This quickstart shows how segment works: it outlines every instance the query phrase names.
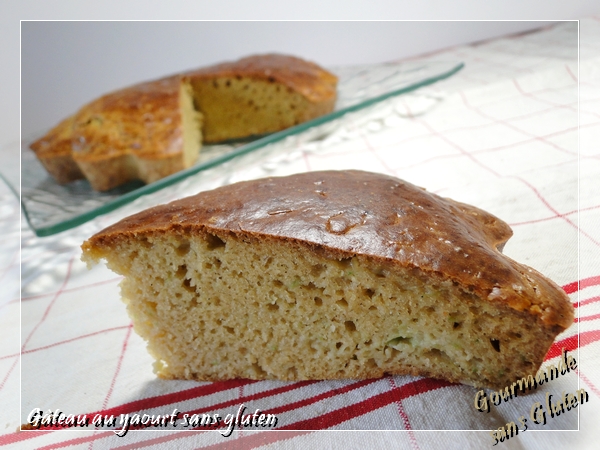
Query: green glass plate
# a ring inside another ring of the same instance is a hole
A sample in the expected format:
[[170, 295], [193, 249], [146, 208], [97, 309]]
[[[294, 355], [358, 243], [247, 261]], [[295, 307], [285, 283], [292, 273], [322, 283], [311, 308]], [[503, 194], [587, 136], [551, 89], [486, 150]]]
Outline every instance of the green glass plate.
[[[46, 172], [28, 146], [37, 136], [22, 140], [21, 151], [21, 203], [27, 221], [37, 236], [49, 236], [78, 226], [100, 215], [111, 211], [144, 195], [155, 192], [231, 160], [277, 143], [289, 141], [290, 146], [296, 146], [299, 138], [304, 142], [314, 139], [322, 139], [335, 128], [336, 121], [345, 115], [374, 105], [391, 97], [410, 92], [449, 77], [461, 69], [464, 64], [453, 62], [403, 62], [374, 65], [346, 67], [331, 70], [339, 76], [338, 99], [332, 113], [273, 134], [245, 143], [236, 142], [217, 145], [203, 146], [198, 162], [192, 167], [145, 186], [140, 182], [132, 182], [107, 192], [94, 192], [86, 180], [80, 180], [64, 185], [57, 184]], [[278, 147], [278, 151], [285, 151], [286, 145]]]

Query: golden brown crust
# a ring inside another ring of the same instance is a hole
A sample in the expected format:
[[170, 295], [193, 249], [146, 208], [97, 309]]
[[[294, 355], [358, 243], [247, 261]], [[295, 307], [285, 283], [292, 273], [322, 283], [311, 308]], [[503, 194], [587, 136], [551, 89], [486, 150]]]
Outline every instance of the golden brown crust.
[[248, 77], [268, 81], [276, 81], [295, 90], [314, 103], [335, 99], [336, 94], [337, 76], [323, 69], [314, 63], [291, 56], [276, 54], [266, 54], [264, 55], [254, 55], [232, 62], [227, 62], [189, 72], [185, 74], [192, 79], [196, 78], [235, 77]]
[[30, 147], [35, 153], [37, 157], [44, 167], [56, 180], [60, 184], [65, 184], [85, 177], [71, 156], [72, 148], [72, 130], [75, 116], [70, 116], [62, 121], [48, 132], [45, 136], [33, 142]]
[[432, 194], [411, 184], [390, 176], [358, 171], [331, 171], [305, 173], [283, 178], [271, 178], [233, 184], [150, 209], [125, 219], [97, 234], [84, 243], [83, 250], [93, 256], [94, 252], [117, 241], [140, 233], [173, 231], [231, 233], [243, 238], [264, 237], [300, 242], [337, 259], [363, 255], [376, 263], [418, 268], [424, 272], [451, 280], [463, 289], [503, 308], [507, 307], [539, 319], [540, 323], [557, 333], [573, 323], [573, 308], [563, 290], [536, 271], [512, 260], [498, 251], [513, 234], [507, 224], [483, 210]]
[[83, 107], [76, 115], [73, 130], [73, 156], [76, 161], [100, 160], [123, 154], [133, 154], [139, 157], [152, 158], [162, 158], [181, 151], [182, 141], [181, 118], [179, 103], [179, 93], [182, 80], [179, 75], [158, 80], [139, 84], [107, 94]]
[[38, 156], [70, 155], [71, 151], [71, 146], [72, 128], [74, 120], [74, 116], [70, 116], [51, 129], [46, 135], [32, 143], [30, 147], [36, 154]]

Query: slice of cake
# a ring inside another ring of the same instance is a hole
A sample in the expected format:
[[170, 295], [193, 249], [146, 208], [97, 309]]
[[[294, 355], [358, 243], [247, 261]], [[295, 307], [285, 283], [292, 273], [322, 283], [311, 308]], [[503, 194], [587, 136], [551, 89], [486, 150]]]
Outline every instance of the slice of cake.
[[423, 375], [483, 387], [501, 388], [522, 377], [536, 373], [556, 335], [573, 323], [573, 309], [564, 291], [541, 274], [502, 255], [500, 250], [512, 233], [508, 225], [485, 211], [432, 194], [391, 176], [357, 171], [310, 173], [238, 183], [150, 209], [123, 220], [90, 238], [83, 245], [83, 259], [91, 263], [105, 258], [109, 268], [125, 277], [120, 287], [136, 330], [148, 343], [149, 352], [156, 358], [156, 371], [160, 377], [205, 380], [221, 380], [237, 378], [293, 380], [377, 377], [389, 374]]
[[284, 129], [323, 115], [332, 111], [336, 100], [337, 77], [313, 63], [295, 57], [275, 54], [250, 56], [237, 61], [220, 64], [188, 73], [194, 90], [195, 105], [205, 116], [203, 132], [205, 142], [209, 143], [242, 138], [270, 133]]

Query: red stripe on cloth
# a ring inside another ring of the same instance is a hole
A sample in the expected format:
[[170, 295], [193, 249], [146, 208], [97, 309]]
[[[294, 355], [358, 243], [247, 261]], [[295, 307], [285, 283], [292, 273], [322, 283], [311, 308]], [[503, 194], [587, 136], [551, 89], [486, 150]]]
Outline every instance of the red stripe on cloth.
[[[314, 433], [313, 431], [277, 431], [273, 430], [244, 436], [239, 438], [223, 437], [223, 442], [195, 448], [207, 450], [220, 449], [251, 449], [279, 442], [299, 436]], [[174, 435], [163, 436], [118, 447], [111, 447], [115, 450], [132, 450], [153, 445], [162, 444], [177, 439], [190, 437], [199, 432], [189, 431], [187, 432], [179, 432]]]
[[563, 286], [564, 291], [568, 294], [573, 293], [585, 288], [598, 285], [600, 284], [600, 276], [595, 276], [576, 281]]
[[436, 131], [432, 126], [428, 124], [425, 120], [422, 119], [418, 121], [424, 126], [435, 136], [439, 138], [445, 142], [449, 145], [455, 148], [464, 156], [465, 156], [484, 169], [488, 171], [497, 177], [501, 178], [500, 174], [491, 168], [485, 165], [469, 152], [465, 150], [460, 146], [455, 143], [442, 134]]
[[[411, 426], [409, 418], [405, 411], [401, 401], [396, 402], [398, 414], [402, 421], [405, 429], [407, 430], [409, 438], [411, 445], [414, 450], [420, 450], [418, 443]], [[390, 377], [389, 379], [391, 388], [396, 388], [398, 387], [393, 377]]]
[[51, 431], [35, 431], [20, 431], [10, 434], [0, 435], [0, 446], [8, 445], [17, 443], [24, 440], [33, 438], [38, 437], [45, 434], [51, 433]]
[[554, 342], [551, 346], [544, 359], [545, 361], [561, 355], [562, 353], [562, 349], [564, 348], [571, 351], [577, 349], [578, 344], [579, 340], [579, 335], [576, 335], [569, 337], [562, 340]]
[[33, 329], [29, 334], [22, 345], [21, 350], [24, 351], [28, 343], [39, 327], [46, 319], [51, 309], [64, 290], [67, 284], [69, 279], [70, 279], [73, 261], [73, 256], [69, 261], [66, 274], [63, 282], [44, 312], [43, 316], [38, 322]]
[[[187, 438], [191, 438], [198, 434], [205, 433], [209, 431], [189, 431], [191, 430], [183, 431], [177, 431], [177, 432], [164, 435], [150, 439], [139, 441], [129, 444], [121, 446], [111, 446], [111, 450], [124, 450], [137, 449], [153, 445], [162, 444], [173, 440]], [[144, 432], [137, 432], [137, 435], [142, 435], [140, 434]]]
[[[474, 106], [470, 104], [466, 96], [463, 91], [458, 91], [461, 98], [466, 107], [476, 112], [483, 117], [487, 119], [510, 128], [515, 131], [530, 137], [547, 145], [549, 145], [562, 152], [569, 153], [573, 153], [568, 150], [563, 148], [551, 141], [549, 141], [538, 135], [533, 134], [527, 131], [520, 128], [509, 122], [498, 118], [486, 113], [479, 108]], [[564, 105], [554, 105], [560, 107], [564, 107]], [[516, 85], [516, 80], [513, 80]]]
[[595, 244], [600, 247], [600, 242], [596, 241], [593, 237], [579, 227], [576, 223], [572, 222], [569, 218], [558, 212], [541, 194], [534, 186], [522, 178], [517, 176], [511, 176], [507, 178], [513, 178], [518, 180], [527, 185], [544, 204], [550, 210], [559, 217], [563, 219], [567, 223], [574, 228], [580, 233], [586, 237]]
[[563, 348], [570, 351], [576, 350], [579, 342], [579, 348], [580, 348], [600, 340], [600, 330], [584, 331], [578, 335], [574, 335], [553, 343], [545, 357], [545, 361], [561, 355]]
[[[51, 309], [67, 284], [70, 277], [72, 267], [73, 259], [72, 257], [69, 261], [66, 274], [62, 284], [59, 290], [50, 302], [45, 311], [42, 317], [38, 322], [25, 340], [21, 347], [21, 352], [24, 351], [27, 344], [41, 324], [45, 321]], [[16, 363], [19, 359], [15, 357], [15, 361], [14, 361], [5, 377], [0, 384], [0, 390], [2, 390], [15, 367], [16, 367]]]
[[600, 391], [591, 381], [590, 379], [581, 372], [580, 368], [578, 368], [574, 370], [582, 380], [590, 387], [592, 391], [596, 396], [600, 397]]
[[574, 282], [573, 282], [563, 286], [563, 291], [564, 289], [565, 293], [570, 294], [577, 292], [579, 289], [579, 287], [580, 281], [576, 281]]
[[379, 162], [384, 169], [386, 170], [389, 175], [395, 175], [395, 171], [387, 164], [385, 160], [378, 155], [375, 149], [370, 143], [367, 138], [363, 136], [362, 139], [366, 147], [371, 153]]
[[115, 434], [111, 431], [107, 431], [98, 434], [87, 436], [82, 437], [60, 442], [52, 444], [42, 447], [38, 447], [37, 450], [50, 450], [67, 447], [88, 442], [92, 442], [99, 439]]
[[124, 338], [120, 355], [108, 390], [102, 405], [102, 409], [105, 409], [112, 395], [116, 381], [120, 372], [122, 364], [128, 344], [131, 335], [132, 327], [128, 327], [125, 338]]
[[[62, 293], [72, 292], [80, 290], [88, 289], [91, 287], [107, 284], [113, 283], [116, 281], [121, 281], [124, 277], [121, 276], [107, 280], [102, 281], [93, 283], [87, 285], [79, 286], [63, 290]], [[21, 299], [22, 301], [31, 300], [37, 299], [50, 296], [56, 294], [56, 292], [49, 292], [43, 294], [35, 295], [27, 297], [22, 297]]]
[[[554, 215], [549, 217], [520, 222], [514, 222], [509, 224], [511, 227], [521, 225], [535, 223], [554, 219], [559, 218], [563, 216], [567, 216], [584, 211], [594, 210], [600, 208], [600, 205], [596, 205], [590, 207], [582, 208], [578, 210], [574, 210], [564, 213], [560, 216]], [[571, 160], [566, 163], [572, 162]]]
[[[132, 327], [132, 324], [122, 326], [110, 328], [87, 334], [76, 337], [44, 346], [24, 351], [20, 354], [26, 354], [35, 352], [75, 341], [81, 339], [112, 331], [119, 330], [125, 328]], [[0, 357], [0, 360], [5, 359], [12, 357], [20, 356], [19, 352], [14, 354]]]
[[600, 318], [600, 314], [594, 314], [596, 315], [584, 316], [586, 317], [575, 318], [575, 322], [581, 322], [594, 320]]
[[0, 390], [3, 388], [11, 374], [16, 366], [16, 365], [19, 360], [19, 358], [16, 358], [16, 356], [6, 375], [0, 384]]
[[600, 296], [597, 296], [584, 300], [583, 301], [574, 303], [573, 306], [576, 308], [600, 301]]
[[361, 402], [349, 405], [334, 411], [329, 412], [317, 417], [293, 423], [280, 428], [280, 430], [307, 430], [326, 429], [381, 408], [395, 402], [420, 394], [430, 391], [453, 385], [454, 384], [444, 381], [426, 378], [424, 378], [376, 395]]
[[221, 403], [214, 405], [186, 412], [189, 414], [199, 414], [218, 409], [224, 408], [226, 407], [264, 398], [269, 397], [293, 390], [320, 382], [316, 380], [307, 380], [290, 384], [277, 388], [261, 392]]
[[577, 76], [575, 75], [567, 64], [565, 64], [565, 67], [567, 71], [574, 81], [577, 82], [578, 80]]
[[16, 298], [15, 298], [1, 305], [0, 304], [0, 309], [2, 309], [7, 306], [11, 304], [18, 303], [20, 302], [20, 299]]
[[326, 392], [312, 397], [303, 399], [283, 406], [271, 409], [266, 413], [268, 413], [277, 415], [289, 411], [313, 404], [319, 401], [339, 395], [371, 384], [380, 380], [378, 379], [366, 379], [368, 380], [363, 380], [338, 388]]
[[462, 50], [449, 49], [449, 52], [453, 52], [458, 56], [462, 58], [470, 59], [471, 61], [480, 63], [486, 66], [496, 66], [510, 70], [520, 74], [521, 73], [534, 73], [534, 70], [529, 67], [517, 67], [502, 61], [498, 61], [490, 58], [484, 58], [480, 56], [476, 56], [472, 54], [469, 54]]
[[199, 448], [206, 450], [229, 449], [251, 449], [279, 442], [299, 436], [313, 433], [313, 431], [268, 431], [270, 432], [254, 433], [232, 441], [215, 444]]
[[[525, 93], [521, 91], [523, 95], [528, 97], [536, 101], [540, 102], [560, 108], [567, 109], [574, 111], [577, 111], [577, 105], [572, 105], [568, 103], [558, 103], [548, 100], [544, 98], [541, 98], [530, 93]], [[519, 90], [520, 88], [517, 81], [512, 80]]]
[[414, 450], [420, 450], [415, 434], [410, 424], [409, 418], [405, 411], [401, 401], [397, 401], [397, 408], [402, 421], [408, 433], [409, 441], [411, 445]]

